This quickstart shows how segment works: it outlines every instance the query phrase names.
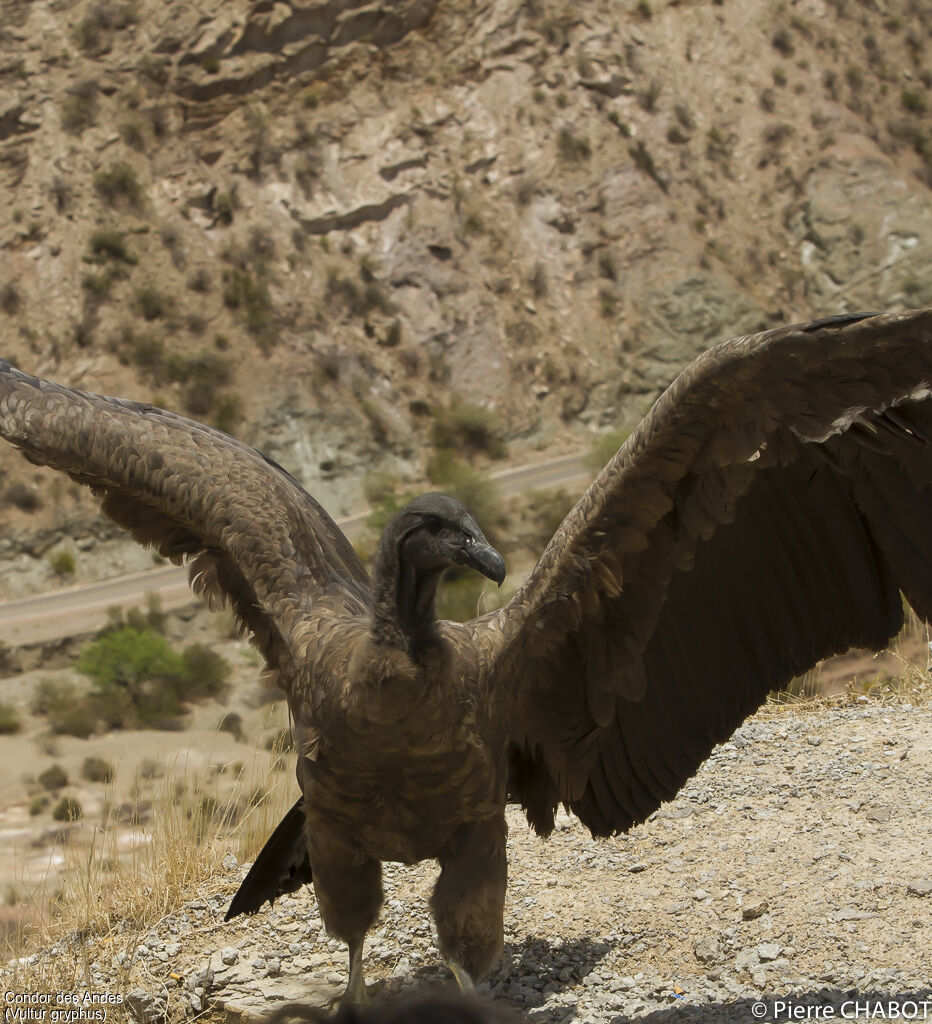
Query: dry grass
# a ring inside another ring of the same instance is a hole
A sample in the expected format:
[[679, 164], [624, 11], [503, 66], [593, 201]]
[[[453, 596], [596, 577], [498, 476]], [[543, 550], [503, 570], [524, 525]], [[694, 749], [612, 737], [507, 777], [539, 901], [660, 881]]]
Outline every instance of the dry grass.
[[[5, 936], [0, 951], [5, 987], [15, 991], [74, 991], [86, 987], [94, 990], [93, 965], [99, 962], [116, 981], [113, 991], [126, 992], [139, 985], [138, 968], [132, 964], [133, 953], [152, 927], [191, 900], [216, 893], [219, 882], [228, 880], [221, 861], [231, 851], [241, 860], [252, 859], [295, 797], [291, 773], [269, 773], [266, 756], [257, 750], [222, 799], [214, 796], [216, 777], [193, 776], [180, 764], [168, 769], [151, 798], [151, 807], [137, 797], [136, 808], [147, 824], [127, 825], [127, 814], [111, 810], [102, 821], [74, 823], [63, 849], [65, 862], [59, 875], [22, 896], [18, 909], [25, 923]], [[131, 1020], [126, 1006], [109, 1008], [108, 1021]]]
[[842, 692], [825, 694], [825, 673], [831, 661], [821, 663], [804, 675], [792, 680], [786, 689], [771, 694], [764, 709], [780, 712], [787, 709], [819, 712], [829, 708], [854, 704], [875, 703], [917, 706], [927, 704], [932, 697], [932, 649], [929, 645], [932, 638], [929, 628], [908, 609], [906, 623], [887, 651], [874, 656], [876, 661], [885, 653], [893, 656], [898, 666], [894, 672], [878, 662], [876, 672], [858, 673], [855, 678], [847, 681]]

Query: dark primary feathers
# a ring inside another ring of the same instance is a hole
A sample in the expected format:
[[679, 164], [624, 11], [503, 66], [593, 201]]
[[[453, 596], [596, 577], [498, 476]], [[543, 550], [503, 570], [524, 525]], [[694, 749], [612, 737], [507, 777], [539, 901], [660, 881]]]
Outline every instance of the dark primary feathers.
[[304, 815], [302, 809], [302, 800], [298, 800], [278, 824], [253, 864], [227, 910], [225, 921], [244, 913], [251, 914], [259, 911], [265, 902], [273, 903], [279, 897], [295, 892], [313, 880], [304, 833]]
[[562, 799], [597, 836], [625, 831], [672, 797], [713, 748], [765, 699], [766, 694], [823, 658], [853, 646], [882, 647], [903, 623], [899, 589], [923, 618], [932, 614], [932, 451], [932, 405], [926, 383], [932, 380], [932, 312], [801, 325], [724, 343], [701, 356], [673, 383], [562, 524], [533, 572], [508, 606], [478, 627], [478, 642], [500, 631], [504, 641], [496, 665], [498, 686], [516, 694], [512, 712], [516, 787], [535, 826], [546, 834]]
[[[900, 592], [924, 619], [932, 618], [932, 400], [932, 310], [897, 315], [840, 317], [728, 341], [701, 356], [670, 386], [562, 523], [535, 568], [505, 608], [462, 625], [433, 622], [433, 596], [440, 570], [460, 558], [495, 579], [498, 567], [489, 551], [468, 553], [466, 509], [434, 521], [422, 506], [405, 511], [383, 536], [372, 584], [332, 520], [284, 471], [224, 434], [148, 406], [91, 396], [24, 375], [4, 364], [0, 372], [0, 431], [33, 460], [60, 468], [101, 495], [106, 513], [172, 558], [190, 557], [195, 588], [231, 602], [289, 694], [297, 728], [307, 841], [321, 908], [355, 949], [378, 908], [377, 861], [436, 856], [444, 867], [434, 904], [444, 954], [483, 969], [495, 947], [494, 929], [462, 938], [465, 919], [443, 902], [473, 885], [485, 894], [485, 925], [501, 908], [493, 876], [504, 886], [503, 835], [489, 830], [476, 848], [490, 858], [487, 870], [464, 867], [478, 824], [501, 816], [508, 788], [541, 834], [551, 831], [556, 806], [565, 802], [597, 836], [625, 831], [672, 797], [706, 757], [775, 688], [824, 657], [854, 646], [882, 647], [904, 620]], [[252, 872], [247, 910], [274, 896], [279, 874], [287, 881], [299, 848], [300, 821], [294, 808]], [[352, 862], [372, 896], [352, 902], [334, 878]]]

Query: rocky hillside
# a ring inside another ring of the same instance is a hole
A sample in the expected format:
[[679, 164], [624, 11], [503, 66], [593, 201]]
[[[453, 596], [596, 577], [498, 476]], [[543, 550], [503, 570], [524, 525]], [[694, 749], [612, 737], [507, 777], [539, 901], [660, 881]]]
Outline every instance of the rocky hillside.
[[[359, 506], [363, 479], [376, 468], [419, 479], [436, 412], [458, 399], [481, 403], [500, 418], [517, 459], [532, 450], [584, 443], [591, 432], [637, 417], [686, 360], [716, 340], [763, 326], [856, 308], [899, 308], [932, 303], [931, 9], [917, 0], [870, 4], [844, 0], [767, 4], [596, 0], [581, 6], [546, 0], [325, 0], [321, 2], [6, 0], [0, 35], [0, 352], [23, 368], [97, 390], [150, 400], [216, 423], [267, 449], [338, 514]], [[35, 529], [66, 525], [73, 536], [88, 531], [89, 498], [0, 450], [0, 521], [7, 555], [46, 550]]]

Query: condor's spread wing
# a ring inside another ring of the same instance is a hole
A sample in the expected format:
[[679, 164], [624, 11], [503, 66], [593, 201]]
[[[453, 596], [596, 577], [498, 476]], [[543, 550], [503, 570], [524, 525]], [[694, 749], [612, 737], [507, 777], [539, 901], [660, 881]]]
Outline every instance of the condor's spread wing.
[[922, 618], [932, 615], [932, 358], [932, 310], [901, 315], [840, 317], [736, 339], [706, 352], [678, 377], [568, 515], [523, 586], [503, 610], [473, 623], [477, 642], [487, 653], [493, 710], [512, 742], [512, 787], [538, 831], [549, 832], [557, 803], [564, 801], [596, 835], [624, 831], [673, 796], [707, 756], [772, 690], [827, 656], [854, 646], [882, 647], [903, 623], [900, 590]]
[[152, 406], [85, 393], [25, 374], [0, 360], [0, 433], [31, 461], [61, 470], [102, 498], [102, 510], [139, 541], [178, 563], [189, 560], [192, 587], [212, 603], [228, 602], [274, 668], [283, 669], [302, 660], [303, 625], [313, 604], [323, 599], [352, 615], [368, 607], [369, 584], [366, 572], [345, 536], [322, 508], [288, 473], [257, 451], [212, 428]]

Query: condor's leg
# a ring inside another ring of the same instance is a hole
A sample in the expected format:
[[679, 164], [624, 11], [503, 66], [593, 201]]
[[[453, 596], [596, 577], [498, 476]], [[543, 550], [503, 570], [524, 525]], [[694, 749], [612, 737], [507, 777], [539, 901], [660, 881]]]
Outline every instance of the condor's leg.
[[487, 973], [503, 950], [503, 909], [507, 877], [505, 820], [503, 816], [459, 828], [440, 857], [441, 871], [432, 896], [431, 905], [438, 932], [440, 950], [462, 990], [468, 991], [474, 987], [474, 983]]
[[368, 1003], [362, 964], [364, 938], [377, 917], [383, 898], [380, 863], [315, 830], [313, 840], [309, 835], [308, 846], [314, 886], [322, 919], [328, 933], [346, 942], [349, 949], [349, 979], [343, 1002]]

